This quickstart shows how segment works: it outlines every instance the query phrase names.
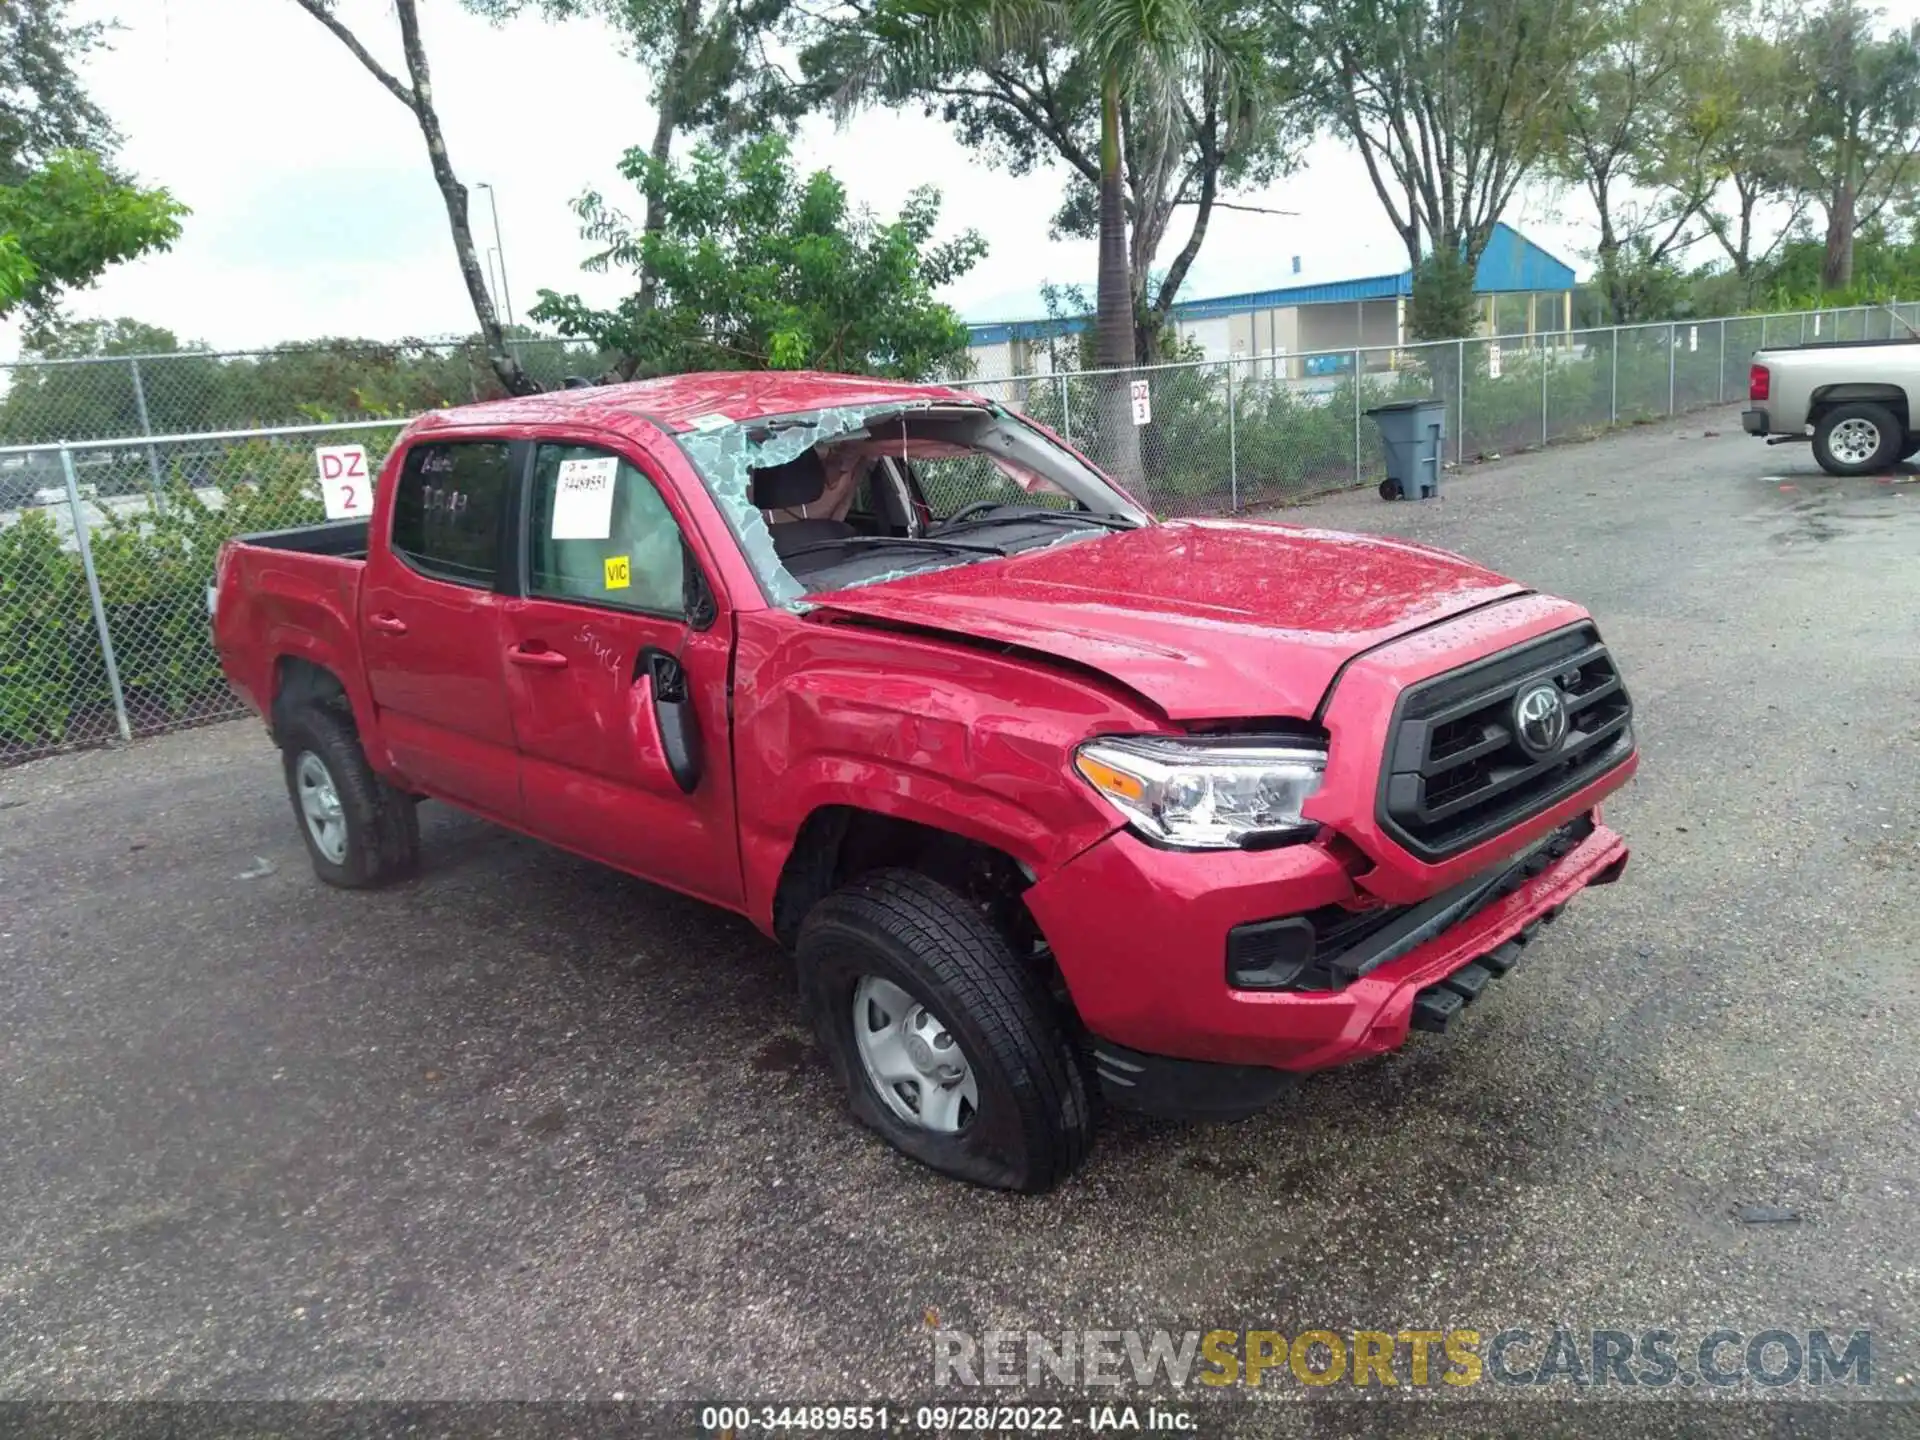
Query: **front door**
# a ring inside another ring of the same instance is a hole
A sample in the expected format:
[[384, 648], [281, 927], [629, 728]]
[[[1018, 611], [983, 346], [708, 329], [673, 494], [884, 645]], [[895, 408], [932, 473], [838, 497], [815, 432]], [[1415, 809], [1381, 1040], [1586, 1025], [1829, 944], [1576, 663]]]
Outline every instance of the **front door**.
[[[731, 624], [707, 602], [689, 623], [689, 596], [709, 595], [664, 494], [638, 463], [601, 448], [545, 443], [536, 449], [528, 502], [526, 598], [506, 601], [502, 610], [508, 690], [520, 756], [526, 825], [544, 837], [647, 878], [729, 907], [742, 903], [726, 716]], [[662, 752], [674, 723], [691, 728], [692, 767], [673, 774]]]
[[426, 793], [516, 824], [521, 817], [518, 763], [506, 691], [498, 582], [514, 497], [513, 462], [525, 449], [496, 438], [415, 442], [404, 456], [387, 506], [389, 545], [372, 545], [362, 593], [361, 644], [381, 732], [402, 775]]

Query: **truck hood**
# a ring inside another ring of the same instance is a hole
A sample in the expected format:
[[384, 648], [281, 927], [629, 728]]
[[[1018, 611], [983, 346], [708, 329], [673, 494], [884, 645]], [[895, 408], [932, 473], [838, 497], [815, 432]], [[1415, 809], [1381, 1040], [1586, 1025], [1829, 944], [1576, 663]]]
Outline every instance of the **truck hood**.
[[860, 618], [1022, 648], [1100, 671], [1143, 696], [1172, 720], [1311, 717], [1342, 664], [1370, 647], [1492, 601], [1524, 593], [1525, 588], [1446, 552], [1382, 537], [1250, 522], [1189, 520], [1063, 543], [1001, 559], [810, 596], [817, 620]]

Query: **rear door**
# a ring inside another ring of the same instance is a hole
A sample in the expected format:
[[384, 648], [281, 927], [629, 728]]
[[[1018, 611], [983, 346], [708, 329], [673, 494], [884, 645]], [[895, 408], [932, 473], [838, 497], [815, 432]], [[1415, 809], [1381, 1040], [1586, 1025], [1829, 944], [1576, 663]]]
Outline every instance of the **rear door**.
[[[727, 724], [731, 618], [685, 542], [687, 518], [641, 460], [597, 445], [546, 443], [536, 446], [526, 505], [525, 597], [506, 602], [502, 614], [508, 689], [520, 755], [526, 826], [547, 839], [683, 891], [737, 909], [742, 899]], [[690, 719], [698, 767], [685, 788], [669, 776], [662, 760], [663, 704], [677, 688], [681, 718]]]
[[499, 588], [512, 580], [506, 568], [517, 466], [525, 463], [526, 447], [503, 438], [417, 440], [402, 459], [385, 513], [388, 544], [372, 546], [362, 593], [362, 646], [371, 691], [394, 764], [422, 791], [512, 823], [522, 821], [518, 763], [506, 691]]

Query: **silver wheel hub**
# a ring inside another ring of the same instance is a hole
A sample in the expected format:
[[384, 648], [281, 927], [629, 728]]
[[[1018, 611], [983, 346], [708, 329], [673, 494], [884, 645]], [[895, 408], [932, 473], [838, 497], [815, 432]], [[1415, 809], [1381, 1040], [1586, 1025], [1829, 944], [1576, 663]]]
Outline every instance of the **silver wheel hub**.
[[1881, 436], [1878, 426], [1868, 420], [1856, 417], [1840, 421], [1830, 432], [1828, 441], [1829, 449], [1835, 458], [1846, 464], [1862, 464], [1872, 459], [1880, 448]]
[[878, 977], [863, 976], [855, 987], [852, 1008], [856, 1047], [869, 1082], [896, 1117], [920, 1128], [938, 1133], [955, 1134], [970, 1122], [978, 1107], [978, 1088], [972, 1067], [958, 1040], [939, 1017], [897, 985]]
[[299, 754], [295, 766], [296, 789], [302, 815], [316, 849], [332, 864], [345, 863], [348, 846], [347, 831], [342, 807], [335, 784], [324, 762], [312, 751]]

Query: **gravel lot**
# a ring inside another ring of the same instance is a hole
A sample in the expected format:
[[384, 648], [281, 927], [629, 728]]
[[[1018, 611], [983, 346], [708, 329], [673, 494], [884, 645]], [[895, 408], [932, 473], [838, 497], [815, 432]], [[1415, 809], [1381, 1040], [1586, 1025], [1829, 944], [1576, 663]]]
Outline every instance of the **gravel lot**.
[[[1114, 1122], [1085, 1174], [1052, 1197], [1021, 1201], [936, 1180], [848, 1123], [796, 1015], [784, 958], [743, 922], [431, 805], [422, 878], [382, 894], [334, 893], [312, 878], [261, 729], [236, 723], [0, 773], [0, 1397], [924, 1398], [932, 1389], [928, 1313], [961, 1330], [1500, 1327], [1871, 1328], [1876, 1395], [1911, 1398], [1920, 1384], [1920, 985], [1916, 985], [1920, 763], [1920, 484], [1827, 479], [1801, 449], [1762, 449], [1728, 412], [1478, 467], [1423, 506], [1344, 494], [1286, 518], [1416, 536], [1592, 606], [1639, 703], [1644, 769], [1608, 814], [1636, 851], [1624, 883], [1586, 895], [1448, 1035], [1304, 1085], [1296, 1107], [1225, 1129]], [[1674, 1434], [1700, 1433], [1708, 1407], [1665, 1405]], [[1718, 1406], [1718, 1424], [1760, 1424], [1755, 1405]], [[1750, 1205], [1792, 1212], [1785, 1223], [1743, 1223]], [[1920, 1415], [1873, 1406], [1888, 1434]]]

